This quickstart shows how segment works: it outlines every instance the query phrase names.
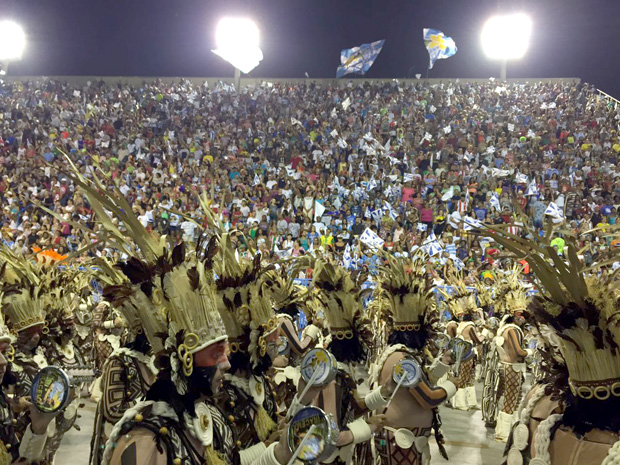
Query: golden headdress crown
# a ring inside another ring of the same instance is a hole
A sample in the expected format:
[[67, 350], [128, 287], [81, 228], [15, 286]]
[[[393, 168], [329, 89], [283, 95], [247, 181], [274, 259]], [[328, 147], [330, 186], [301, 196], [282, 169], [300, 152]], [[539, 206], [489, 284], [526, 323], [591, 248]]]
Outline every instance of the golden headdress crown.
[[34, 326], [45, 324], [45, 317], [43, 296], [44, 292], [43, 272], [40, 265], [30, 258], [16, 254], [5, 246], [0, 251], [0, 260], [2, 260], [3, 276], [3, 310], [13, 331], [18, 332]]
[[404, 331], [419, 330], [425, 319], [427, 313], [435, 308], [436, 301], [433, 289], [433, 284], [427, 280], [424, 259], [419, 255], [411, 259], [386, 256], [386, 264], [379, 269], [378, 286], [374, 289], [377, 301], [383, 301], [387, 304], [374, 308], [382, 308], [391, 318], [393, 322], [393, 329]]
[[353, 337], [351, 330], [362, 307], [360, 286], [353, 280], [350, 273], [341, 266], [328, 262], [319, 257], [314, 263], [313, 278], [313, 285], [319, 290], [318, 297], [323, 303], [326, 321], [332, 333], [343, 334], [346, 339], [349, 334]]
[[217, 308], [217, 299], [212, 272], [202, 260], [185, 256], [184, 245], [182, 244], [174, 248], [173, 255], [172, 268], [163, 275], [163, 290], [165, 298], [168, 303], [169, 331], [170, 337], [177, 339], [180, 335], [182, 343], [179, 348], [183, 347], [185, 352], [191, 355], [213, 344], [227, 339], [226, 330]]

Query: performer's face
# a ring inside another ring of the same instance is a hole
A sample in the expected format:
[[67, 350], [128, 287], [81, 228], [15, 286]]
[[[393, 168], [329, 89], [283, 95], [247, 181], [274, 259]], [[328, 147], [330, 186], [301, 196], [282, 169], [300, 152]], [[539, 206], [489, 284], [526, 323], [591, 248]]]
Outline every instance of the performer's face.
[[0, 342], [0, 383], [1, 383], [5, 375], [8, 363], [7, 357], [7, 353], [9, 349], [10, 345], [8, 342]]
[[210, 381], [211, 387], [211, 392], [213, 396], [217, 396], [222, 386], [224, 374], [230, 369], [230, 364], [228, 359], [229, 349], [227, 341], [223, 341], [207, 347], [200, 351], [194, 354], [194, 365], [199, 368], [208, 368], [215, 369]]
[[18, 337], [17, 344], [19, 348], [25, 351], [29, 351], [35, 349], [38, 345], [40, 341], [42, 328], [40, 325], [38, 325], [33, 327], [27, 328], [22, 331], [18, 332]]
[[522, 326], [525, 322], [525, 318], [523, 312], [515, 312], [514, 319], [515, 324]]

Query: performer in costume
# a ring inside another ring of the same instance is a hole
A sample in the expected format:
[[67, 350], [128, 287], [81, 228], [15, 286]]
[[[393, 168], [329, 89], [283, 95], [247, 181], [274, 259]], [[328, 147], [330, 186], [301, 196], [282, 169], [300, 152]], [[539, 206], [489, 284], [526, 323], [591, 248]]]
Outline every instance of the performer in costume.
[[[466, 287], [464, 282], [456, 275], [452, 280], [451, 285], [455, 290], [455, 294], [448, 294], [442, 291], [446, 299], [446, 303], [452, 315], [455, 315], [459, 321], [456, 331], [455, 337], [462, 339], [469, 342], [474, 346], [480, 345], [484, 339], [481, 333], [478, 333], [474, 322], [474, 318], [478, 312], [478, 308], [474, 293]], [[478, 408], [475, 386], [476, 368], [476, 357], [472, 357], [471, 359], [460, 364], [459, 373], [459, 388], [452, 400], [452, 405], [454, 409], [465, 410], [474, 409]]]
[[526, 370], [525, 358], [532, 354], [532, 350], [524, 348], [524, 334], [522, 328], [526, 321], [524, 316], [527, 306], [527, 296], [525, 288], [519, 280], [520, 272], [520, 267], [513, 269], [511, 273], [506, 277], [506, 281], [498, 295], [498, 301], [503, 302], [505, 314], [501, 321], [497, 334], [494, 340], [499, 357], [499, 383], [498, 396], [503, 395], [504, 400], [502, 410], [498, 412], [498, 416], [496, 421], [495, 436], [497, 440], [505, 442], [509, 435], [511, 426], [515, 419], [513, 415], [517, 408], [521, 399], [521, 392]]
[[230, 362], [231, 368], [225, 376], [221, 408], [231, 423], [237, 445], [242, 448], [258, 445], [265, 448], [264, 443], [276, 429], [276, 400], [266, 375], [277, 353], [278, 322], [273, 311], [269, 290], [264, 275], [267, 270], [262, 268], [259, 254], [251, 261], [236, 257], [234, 248], [227, 233], [223, 233], [218, 239], [218, 251], [213, 261], [216, 281], [218, 309], [226, 328], [231, 349]]
[[578, 465], [611, 465], [620, 462], [620, 309], [617, 283], [607, 274], [588, 274], [579, 259], [575, 239], [567, 238], [566, 258], [560, 258], [552, 247], [547, 247], [525, 240], [516, 241], [499, 233], [497, 240], [519, 256], [527, 256], [533, 273], [539, 282], [539, 293], [528, 306], [532, 316], [541, 329], [541, 334], [551, 331], [551, 346], [557, 346], [566, 365], [556, 364], [552, 382], [546, 386], [537, 385], [528, 395], [509, 439], [504, 463], [511, 465], [519, 464]]
[[[44, 463], [45, 448], [48, 438], [48, 428], [56, 415], [42, 414], [29, 402], [23, 402], [25, 407], [29, 409], [28, 423], [21, 437], [21, 444], [16, 432], [16, 421], [11, 404], [7, 396], [6, 386], [15, 382], [14, 375], [11, 370], [11, 365], [15, 351], [12, 345], [15, 339], [5, 324], [4, 315], [0, 312], [0, 450], [0, 465]], [[4, 280], [5, 274], [4, 265], [0, 273], [0, 279]], [[0, 292], [0, 299], [5, 309], [3, 296]]]
[[[274, 373], [273, 380], [275, 387], [278, 406], [284, 411], [291, 405], [299, 379], [299, 365], [301, 358], [307, 351], [315, 346], [320, 334], [320, 329], [311, 323], [304, 328], [302, 341], [299, 338], [296, 323], [301, 307], [305, 306], [305, 302], [308, 296], [308, 288], [296, 285], [287, 269], [283, 267], [279, 270], [269, 271], [266, 275], [266, 284], [270, 287], [271, 297], [279, 324], [278, 333], [279, 338], [278, 345], [278, 357], [274, 360], [273, 367]], [[306, 310], [306, 318], [312, 317]]]
[[31, 396], [31, 389], [34, 378], [41, 368], [48, 366], [44, 349], [40, 344], [42, 337], [48, 330], [45, 319], [43, 295], [45, 291], [43, 275], [41, 265], [23, 256], [15, 254], [5, 247], [0, 250], [0, 259], [4, 268], [3, 285], [4, 296], [3, 307], [4, 312], [7, 317], [7, 323], [17, 338], [15, 345], [15, 354], [11, 369], [15, 377], [14, 383], [10, 388], [16, 401], [13, 406], [14, 411], [17, 415], [16, 433], [19, 439], [23, 437], [30, 422], [28, 409], [22, 399]]
[[198, 244], [197, 254], [187, 255], [183, 243], [170, 250], [163, 238], [156, 247], [140, 223], [128, 218], [121, 231], [109, 221], [107, 210], [119, 215], [132, 209], [119, 189], [105, 189], [96, 175], [86, 180], [75, 166], [69, 175], [74, 184], [88, 197], [106, 231], [103, 238], [110, 246], [142, 259], [148, 264], [147, 275], [158, 277], [155, 281], [141, 280], [140, 289], [155, 302], [162, 305], [140, 314], [143, 328], [152, 323], [151, 319], [165, 319], [167, 329], [162, 351], [156, 355], [159, 370], [157, 379], [148, 392], [145, 400], [128, 409], [113, 429], [103, 454], [102, 464], [167, 465], [220, 465], [227, 464], [286, 465], [292, 456], [282, 440], [267, 447], [240, 451], [235, 445], [231, 428], [213, 401], [221, 389], [224, 372], [229, 368], [227, 336], [217, 309], [212, 263], [215, 247], [214, 241], [205, 251], [202, 242]]
[[[372, 411], [383, 412], [390, 397], [394, 396], [386, 412], [387, 418], [386, 427], [376, 440], [377, 450], [384, 465], [410, 464], [415, 465], [426, 465], [430, 463], [428, 439], [433, 429], [442, 455], [447, 458], [443, 445], [443, 438], [440, 432], [441, 423], [437, 407], [453, 396], [457, 390], [456, 379], [452, 378], [435, 386], [436, 381], [449, 371], [450, 355], [446, 352], [431, 371], [423, 367], [431, 364], [424, 350], [436, 333], [433, 325], [438, 320], [435, 310], [436, 302], [432, 284], [427, 280], [421, 258], [411, 259], [388, 257], [386, 266], [380, 268], [378, 283], [375, 293], [376, 304], [372, 307], [383, 313], [389, 327], [388, 344], [371, 368], [370, 377], [375, 389], [365, 397], [365, 406]], [[423, 371], [419, 384], [411, 389], [400, 387], [394, 395], [396, 386], [393, 377], [394, 366], [407, 357], [412, 357]]]
[[[369, 440], [373, 431], [380, 426], [380, 421], [366, 420], [360, 416], [366, 411], [364, 404], [357, 401], [357, 384], [366, 378], [366, 361], [372, 334], [369, 330], [370, 322], [362, 313], [362, 297], [361, 284], [365, 276], [353, 276], [358, 278], [356, 283], [346, 269], [318, 258], [314, 263], [313, 284], [318, 291], [318, 297], [323, 303], [326, 322], [330, 332], [326, 349], [333, 354], [337, 362], [337, 373], [335, 379], [322, 388], [311, 403], [333, 416], [340, 431], [338, 442], [338, 448], [325, 463], [350, 463], [356, 446]], [[304, 388], [305, 382], [300, 380], [299, 391]], [[295, 411], [296, 405], [291, 407]]]
[[78, 373], [86, 375], [84, 379], [88, 382], [92, 382], [94, 376], [92, 371], [88, 374], [79, 349], [73, 342], [75, 336], [74, 313], [74, 308], [79, 301], [76, 297], [81, 291], [81, 287], [88, 284], [80, 277], [84, 274], [75, 268], [44, 265], [44, 273], [41, 278], [44, 285], [42, 299], [46, 314], [46, 326], [48, 330], [41, 339], [41, 347], [49, 364], [60, 368], [69, 374], [75, 376], [73, 389], [76, 390], [74, 399], [63, 409], [62, 413], [56, 416], [54, 432], [47, 442], [44, 463], [54, 463], [54, 457], [66, 432], [76, 425], [80, 403], [79, 392], [79, 384], [82, 378], [77, 378]]
[[[123, 346], [113, 352], [103, 366], [103, 373], [99, 380], [102, 396], [97, 404], [91, 448], [90, 464], [100, 465], [106, 442], [114, 426], [122, 417], [124, 412], [144, 397], [156, 378], [158, 371], [154, 363], [153, 352], [160, 353], [163, 349], [161, 336], [165, 331], [164, 309], [162, 309], [161, 286], [157, 280], [156, 268], [134, 257], [128, 261], [119, 263], [116, 267], [112, 267], [106, 260], [97, 261], [98, 278], [104, 285], [103, 296], [123, 317], [127, 329]], [[161, 316], [160, 318], [150, 317], [151, 314]]]

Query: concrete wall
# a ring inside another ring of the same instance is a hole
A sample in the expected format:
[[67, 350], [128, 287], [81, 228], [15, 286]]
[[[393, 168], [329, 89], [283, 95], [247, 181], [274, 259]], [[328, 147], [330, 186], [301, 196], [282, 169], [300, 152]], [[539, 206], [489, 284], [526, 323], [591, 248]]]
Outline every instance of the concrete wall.
[[[229, 84], [233, 84], [235, 78], [197, 77], [182, 78], [178, 77], [149, 77], [127, 76], [3, 76], [3, 79], [10, 81], [18, 80], [25, 81], [35, 81], [45, 78], [58, 80], [80, 86], [84, 86], [90, 81], [102, 80], [108, 84], [126, 83], [135, 86], [139, 86], [146, 82], [151, 82], [158, 79], [166, 83], [177, 82], [181, 79], [187, 79], [195, 85], [203, 85], [206, 81], [210, 87], [214, 87], [219, 81]], [[345, 87], [350, 79], [321, 79], [303, 78], [299, 79], [291, 78], [241, 78], [241, 86], [253, 85], [257, 86], [264, 82], [276, 82], [293, 84], [314, 83], [324, 86], [334, 86]], [[579, 78], [526, 78], [522, 79], [507, 79], [509, 83], [542, 82], [567, 82], [576, 84], [580, 82]], [[431, 84], [456, 81], [456, 79], [397, 79], [402, 86], [416, 83], [420, 81]], [[375, 79], [353, 78], [353, 83], [367, 82], [380, 83], [393, 81], [393, 79]], [[483, 83], [490, 81], [487, 79], [467, 79], [461, 78], [459, 82]]]

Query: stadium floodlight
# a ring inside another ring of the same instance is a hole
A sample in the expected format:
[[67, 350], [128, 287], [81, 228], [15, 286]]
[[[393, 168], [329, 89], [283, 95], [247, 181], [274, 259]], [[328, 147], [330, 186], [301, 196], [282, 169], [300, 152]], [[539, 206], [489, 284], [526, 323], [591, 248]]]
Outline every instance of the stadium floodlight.
[[0, 60], [5, 61], [12, 61], [21, 59], [25, 47], [26, 39], [23, 29], [15, 22], [7, 20], [0, 21]]
[[[253, 70], [260, 62], [263, 58], [263, 54], [259, 46], [259, 31], [257, 25], [251, 20], [247, 18], [222, 18], [218, 24], [216, 30], [216, 37], [217, 49], [212, 51], [231, 64], [238, 70], [246, 74]], [[235, 79], [238, 80], [240, 75], [236, 73]]]
[[509, 60], [519, 59], [523, 57], [527, 51], [529, 43], [532, 27], [532, 21], [528, 16], [522, 13], [518, 13], [492, 17], [488, 20], [483, 27], [481, 36], [482, 46], [485, 53], [489, 58], [502, 60], [502, 80], [506, 80], [506, 62]]

